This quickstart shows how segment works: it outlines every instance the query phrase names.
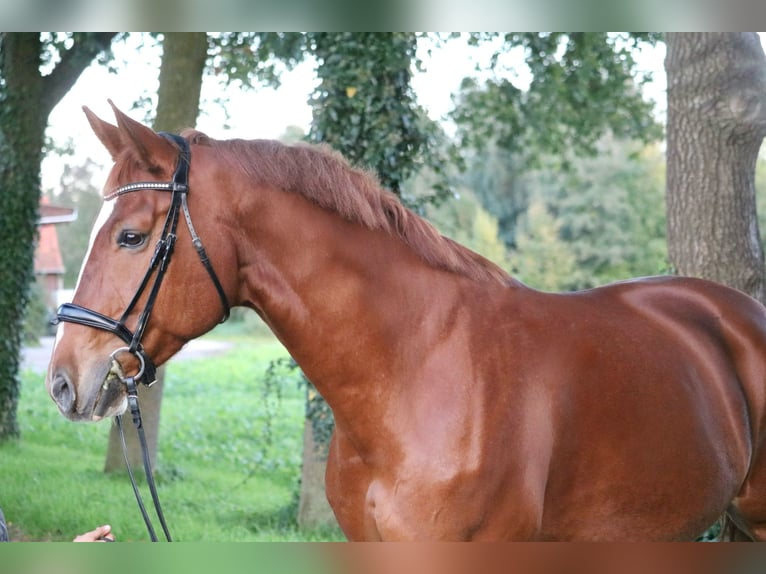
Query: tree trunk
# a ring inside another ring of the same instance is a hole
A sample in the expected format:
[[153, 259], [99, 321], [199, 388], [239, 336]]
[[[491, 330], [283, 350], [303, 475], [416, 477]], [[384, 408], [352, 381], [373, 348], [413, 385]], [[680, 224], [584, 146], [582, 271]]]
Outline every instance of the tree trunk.
[[0, 266], [3, 271], [3, 278], [0, 282], [0, 426], [0, 439], [16, 437], [19, 433], [16, 415], [19, 392], [18, 372], [24, 311], [28, 298], [28, 288], [33, 277], [33, 258], [40, 184], [40, 167], [46, 122], [32, 102], [39, 102], [42, 86], [39, 70], [42, 47], [37, 33], [5, 34], [2, 39], [2, 76], [7, 81], [2, 96], [2, 122], [0, 126], [0, 187], [3, 191], [3, 206], [0, 210]]
[[301, 374], [306, 385], [306, 415], [304, 422], [303, 453], [297, 522], [301, 528], [314, 528], [325, 526], [337, 525], [337, 520], [326, 496], [325, 478], [330, 441], [335, 427], [332, 411], [313, 385]]
[[[176, 132], [185, 127], [194, 127], [198, 115], [202, 80], [207, 53], [207, 33], [164, 33], [163, 55], [160, 73], [157, 114], [153, 127], [156, 131], [167, 131]], [[164, 386], [165, 366], [158, 368], [156, 383], [150, 388], [140, 385], [138, 391], [139, 402], [151, 465], [154, 469], [157, 464], [157, 447], [159, 434], [160, 412]], [[113, 423], [110, 432], [104, 469], [108, 473], [125, 471], [119, 428]], [[130, 467], [143, 467], [143, 460], [137, 431], [131, 421], [126, 419], [123, 424]]]
[[667, 137], [667, 174], [668, 250], [671, 264], [678, 274], [707, 278], [737, 288], [766, 303], [764, 260], [756, 214], [754, 178], [757, 155], [766, 131], [766, 60], [757, 33], [670, 33], [667, 37], [667, 55], [665, 65], [668, 83]]
[[326, 454], [323, 447], [314, 435], [314, 430], [310, 420], [306, 419], [304, 423], [304, 432], [302, 466], [302, 476], [297, 521], [301, 528], [310, 529], [337, 523], [334, 513], [329, 504], [325, 491]]
[[81, 33], [72, 35], [72, 46], [61, 54], [61, 59], [49, 75], [43, 77], [40, 72], [43, 46], [39, 33], [1, 33], [0, 38], [0, 189], [2, 193], [2, 207], [0, 211], [0, 344], [0, 440], [16, 437], [19, 433], [16, 414], [19, 394], [18, 374], [24, 311], [28, 298], [28, 290], [33, 277], [33, 262], [38, 206], [40, 198], [40, 170], [45, 129], [50, 112], [96, 55], [108, 47], [115, 33]]
[[157, 114], [153, 128], [158, 131], [177, 132], [188, 127], [194, 127], [199, 111], [202, 80], [208, 51], [207, 34], [201, 31], [200, 33], [165, 33], [163, 43], [163, 56], [159, 78]]

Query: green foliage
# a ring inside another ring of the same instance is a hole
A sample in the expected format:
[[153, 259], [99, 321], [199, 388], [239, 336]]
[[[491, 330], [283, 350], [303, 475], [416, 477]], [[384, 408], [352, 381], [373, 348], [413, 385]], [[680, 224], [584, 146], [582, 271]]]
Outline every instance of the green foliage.
[[[100, 65], [108, 66], [112, 64], [113, 57], [109, 38], [104, 38], [105, 34], [83, 33], [44, 32], [39, 35], [42, 44], [41, 63], [41, 70], [46, 74], [50, 73], [62, 61], [83, 59], [87, 66], [94, 57]], [[116, 35], [116, 38], [126, 37], [127, 33]], [[64, 65], [69, 66], [71, 62]], [[110, 37], [115, 35], [110, 33]]]
[[39, 338], [47, 334], [50, 326], [51, 314], [45, 303], [45, 292], [39, 283], [35, 282], [31, 286], [29, 300], [24, 313], [24, 326], [22, 339], [25, 344], [34, 345], [38, 343]]
[[268, 395], [278, 394], [278, 390], [286, 386], [291, 387], [296, 386], [305, 390], [305, 417], [311, 424], [317, 454], [323, 461], [327, 458], [330, 440], [335, 427], [332, 411], [313, 385], [305, 376], [295, 361], [290, 357], [284, 357], [271, 362], [268, 367], [264, 379], [264, 383], [266, 391], [264, 398], [265, 403], [269, 399]]
[[316, 453], [321, 460], [326, 460], [329, 453], [329, 446], [335, 427], [335, 423], [333, 414], [329, 406], [308, 379], [301, 372], [301, 379], [305, 387], [306, 393], [306, 408], [305, 413], [306, 419], [310, 421], [312, 426], [312, 430]]
[[507, 250], [498, 233], [498, 222], [496, 218], [484, 209], [472, 193], [468, 190], [460, 189], [457, 197], [452, 200], [439, 205], [427, 205], [425, 215], [439, 230], [442, 234], [468, 247], [504, 268], [508, 268]]
[[280, 75], [285, 70], [290, 70], [308, 55], [306, 35], [299, 33], [268, 32], [231, 32], [227, 33], [211, 33], [207, 34], [208, 50], [206, 73], [219, 80], [223, 95], [215, 98], [214, 102], [226, 113], [228, 105], [226, 94], [232, 87], [239, 89], [256, 89], [260, 86], [270, 86], [275, 88], [280, 85]]
[[[383, 186], [401, 196], [404, 182], [424, 164], [428, 165], [438, 174], [445, 175], [444, 162], [438, 156], [439, 132], [417, 103], [410, 83], [417, 45], [417, 35], [413, 33], [345, 33], [310, 33], [312, 51], [318, 61], [317, 75], [320, 82], [311, 99], [313, 121], [309, 137], [312, 141], [328, 143], [355, 164], [373, 169], [378, 175]], [[436, 196], [448, 195], [448, 185], [442, 177], [435, 186]]]
[[763, 233], [766, 228], [766, 154], [762, 152], [756, 163], [755, 181], [756, 193], [756, 203], [761, 241], [764, 250], [766, 253], [766, 234]]
[[489, 143], [481, 153], [476, 150], [464, 150], [465, 160], [465, 170], [461, 176], [461, 185], [471, 190], [487, 211], [498, 220], [498, 234], [507, 247], [512, 248], [516, 247], [516, 240], [518, 221], [528, 208], [529, 202], [529, 192], [524, 178], [525, 168], [521, 163], [518, 156], [500, 148], [495, 143]]
[[[524, 50], [526, 64], [532, 75], [531, 85], [523, 90], [506, 77], [495, 77], [482, 84], [473, 79], [464, 79], [453, 116], [459, 127], [461, 147], [482, 150], [491, 142], [510, 152], [522, 154], [528, 163], [536, 161], [544, 154], [565, 157], [568, 150], [591, 154], [596, 152], [596, 144], [603, 135], [610, 132], [622, 138], [636, 138], [652, 142], [660, 137], [661, 129], [652, 116], [651, 104], [641, 97], [639, 86], [649, 78], [636, 79], [633, 51], [641, 42], [655, 43], [660, 36], [653, 34], [618, 35], [603, 33], [511, 33], [503, 36], [505, 52], [518, 47]], [[495, 38], [496, 34], [470, 35], [470, 42], [475, 43]], [[495, 54], [489, 68], [496, 68], [499, 54]]]
[[544, 202], [535, 199], [530, 206], [526, 214], [524, 229], [520, 233], [517, 239], [517, 248], [510, 257], [511, 272], [523, 282], [538, 289], [549, 291], [560, 291], [568, 288], [572, 278], [576, 273], [577, 260], [570, 245], [560, 238], [560, 223], [552, 216]]
[[[582, 158], [568, 171], [541, 170], [527, 175], [525, 179], [531, 197], [545, 205], [548, 213], [556, 219], [559, 239], [566, 243], [576, 262], [575, 269], [561, 269], [567, 276], [561, 287], [567, 289], [581, 289], [629, 277], [658, 274], [668, 269], [665, 238], [664, 163], [657, 147], [642, 148], [636, 144], [606, 138], [599, 143], [600, 155], [592, 158]], [[544, 235], [538, 232], [529, 235], [531, 228], [527, 220], [525, 250], [535, 249], [533, 239], [543, 240]], [[518, 252], [522, 253], [522, 245], [517, 242]], [[548, 225], [543, 217], [543, 226]]]
[[[598, 155], [586, 157], [569, 156], [570, 169], [561, 169], [559, 158], [541, 160], [543, 167], [536, 170], [523, 169], [516, 155], [506, 155], [497, 146], [490, 146], [484, 155], [477, 154], [467, 162], [468, 168], [463, 179], [465, 186], [470, 187], [486, 209], [498, 219], [500, 236], [512, 253], [512, 272], [531, 285], [546, 289], [578, 289], [632, 276], [657, 274], [668, 271], [665, 236], [664, 159], [656, 146], [646, 146], [605, 136], [597, 145]], [[574, 269], [567, 262], [570, 254], [575, 257]], [[539, 261], [546, 255], [559, 263]], [[554, 225], [557, 230], [555, 238], [549, 234]], [[541, 202], [545, 209], [531, 205]]]
[[306, 54], [307, 42], [306, 35], [299, 33], [271, 32], [233, 32], [229, 33], [208, 34], [208, 72], [215, 76], [222, 77], [226, 84], [236, 84], [253, 89], [258, 83], [278, 87], [281, 68], [291, 69], [303, 60]]

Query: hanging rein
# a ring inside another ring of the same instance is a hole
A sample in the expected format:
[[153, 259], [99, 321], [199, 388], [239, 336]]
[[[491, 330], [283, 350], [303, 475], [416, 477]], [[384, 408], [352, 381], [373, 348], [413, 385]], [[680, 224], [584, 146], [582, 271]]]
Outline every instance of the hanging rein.
[[[138, 403], [137, 384], [143, 383], [148, 387], [156, 382], [156, 367], [141, 344], [161, 284], [171, 259], [177, 237], [176, 232], [182, 211], [199, 258], [210, 277], [219, 295], [224, 311], [222, 322], [228, 318], [230, 311], [228, 299], [192, 223], [187, 201], [189, 190], [188, 178], [191, 154], [187, 141], [178, 135], [161, 132], [163, 136], [179, 147], [179, 156], [175, 172], [170, 182], [137, 182], [118, 187], [103, 199], [109, 201], [131, 192], [150, 190], [172, 193], [171, 201], [160, 238], [157, 243], [148, 268], [134, 296], [118, 321], [90, 309], [71, 303], [65, 303], [59, 307], [55, 323], [63, 321], [87, 326], [107, 331], [121, 339], [126, 345], [116, 349], [111, 353], [112, 365], [106, 384], [114, 377], [126, 385], [128, 406], [137, 430], [142, 452], [144, 469], [156, 512], [167, 540], [172, 541], [162, 512], [151, 467], [148, 449]], [[152, 541], [157, 541], [157, 536], [142, 500], [129, 462], [121, 419], [120, 414], [114, 418], [120, 431], [123, 454], [136, 499]], [[140, 369], [135, 375], [125, 376], [117, 357], [123, 353], [135, 355]], [[131, 332], [125, 322], [148, 287], [149, 291], [144, 308], [139, 316], [135, 331]]]

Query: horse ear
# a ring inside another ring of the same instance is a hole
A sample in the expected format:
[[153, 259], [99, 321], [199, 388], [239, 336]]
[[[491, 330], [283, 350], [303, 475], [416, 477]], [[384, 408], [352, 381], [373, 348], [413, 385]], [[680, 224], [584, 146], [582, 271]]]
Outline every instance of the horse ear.
[[120, 133], [123, 145], [131, 149], [141, 164], [150, 171], [160, 169], [169, 164], [172, 165], [176, 158], [178, 151], [169, 140], [161, 136], [148, 127], [132, 119], [117, 108], [112, 101], [108, 100], [113, 109], [117, 122], [117, 128]]
[[115, 126], [101, 119], [92, 112], [87, 106], [83, 106], [83, 110], [91, 127], [96, 135], [109, 152], [113, 161], [116, 161], [118, 155], [125, 148], [119, 129]]

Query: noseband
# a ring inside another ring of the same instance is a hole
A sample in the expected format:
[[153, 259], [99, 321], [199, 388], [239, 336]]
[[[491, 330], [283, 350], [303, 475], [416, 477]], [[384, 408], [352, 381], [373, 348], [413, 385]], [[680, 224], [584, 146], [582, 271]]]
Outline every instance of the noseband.
[[[58, 308], [56, 322], [68, 322], [104, 330], [116, 336], [126, 344], [112, 352], [110, 356], [113, 366], [110, 376], [116, 369], [119, 379], [126, 385], [128, 404], [140, 439], [144, 462], [144, 467], [156, 510], [167, 540], [171, 539], [160, 506], [151, 470], [149, 456], [139, 410], [136, 383], [142, 383], [150, 387], [156, 380], [156, 367], [141, 343], [163, 279], [171, 259], [177, 237], [176, 231], [182, 211], [197, 254], [217, 290], [224, 311], [221, 323], [228, 318], [230, 311], [228, 299], [192, 223], [187, 201], [189, 190], [188, 180], [191, 154], [188, 142], [177, 134], [159, 133], [179, 147], [179, 156], [175, 172], [170, 182], [137, 182], [121, 186], [103, 198], [109, 201], [131, 192], [150, 190], [172, 193], [171, 201], [160, 238], [157, 243], [148, 268], [135, 294], [120, 318], [116, 320], [90, 309], [71, 303], [65, 303]], [[124, 456], [136, 498], [152, 540], [157, 539], [135, 482], [128, 459], [120, 415], [115, 420], [120, 431]], [[134, 376], [124, 376], [116, 355], [128, 352], [139, 360], [140, 369]], [[149, 289], [144, 308], [139, 316], [136, 328], [132, 333], [125, 322], [148, 287]], [[153, 275], [154, 279], [149, 287]]]

